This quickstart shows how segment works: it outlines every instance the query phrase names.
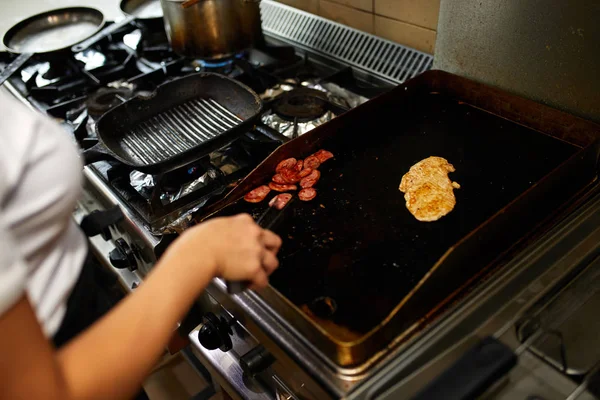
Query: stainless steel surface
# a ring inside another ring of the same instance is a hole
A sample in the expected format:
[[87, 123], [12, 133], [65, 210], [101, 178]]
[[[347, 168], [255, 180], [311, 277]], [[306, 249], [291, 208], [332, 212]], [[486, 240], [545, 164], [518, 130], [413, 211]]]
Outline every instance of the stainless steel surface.
[[96, 9], [83, 7], [74, 7], [54, 10], [32, 16], [9, 29], [4, 36], [3, 43], [8, 50], [14, 53], [47, 53], [65, 49], [93, 35], [101, 29], [104, 24], [104, 15]]
[[262, 34], [259, 2], [244, 0], [202, 0], [188, 6], [184, 6], [185, 0], [160, 0], [164, 15], [165, 29], [169, 38], [172, 48], [177, 54], [191, 58], [216, 59], [230, 57], [259, 42]]
[[29, 61], [33, 57], [34, 53], [22, 53], [16, 58], [7, 66], [0, 72], [0, 86], [15, 73]]
[[338, 60], [391, 82], [399, 84], [431, 68], [433, 57], [429, 55], [396, 43], [296, 9], [271, 0], [262, 0], [261, 5], [264, 32], [291, 44], [303, 47], [332, 59]]
[[542, 331], [546, 333], [532, 343], [531, 350], [537, 355], [543, 358], [558, 369], [566, 371], [569, 375], [586, 375], [600, 360], [600, 320], [597, 316], [597, 312], [600, 307], [600, 258], [597, 258], [579, 275], [546, 304], [540, 304], [528, 311], [528, 318], [519, 328], [518, 333], [521, 340], [527, 339], [531, 332]]
[[597, 72], [600, 68], [600, 53], [597, 48], [600, 41], [600, 3], [596, 0], [565, 1], [519, 0], [486, 1], [472, 0], [442, 0], [440, 9], [434, 67], [494, 86], [595, 121], [600, 121], [600, 76]]
[[124, 149], [143, 163], [147, 164], [161, 161], [186, 151], [223, 133], [239, 124], [242, 120], [213, 99], [193, 99], [187, 102], [156, 115], [125, 133], [122, 138]]

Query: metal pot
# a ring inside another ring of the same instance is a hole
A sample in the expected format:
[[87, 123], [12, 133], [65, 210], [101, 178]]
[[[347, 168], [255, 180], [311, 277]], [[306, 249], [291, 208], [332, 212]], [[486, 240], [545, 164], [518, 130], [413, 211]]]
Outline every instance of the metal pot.
[[185, 57], [207, 59], [217, 59], [230, 57], [244, 50], [253, 46], [262, 40], [260, 9], [260, 0], [160, 0], [164, 16], [165, 29], [174, 52]]

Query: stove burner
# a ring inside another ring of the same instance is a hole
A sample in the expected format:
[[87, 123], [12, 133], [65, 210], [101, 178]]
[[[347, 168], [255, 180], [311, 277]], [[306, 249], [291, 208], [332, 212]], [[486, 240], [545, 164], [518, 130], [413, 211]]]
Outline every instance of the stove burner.
[[95, 116], [97, 117], [102, 115], [111, 109], [127, 100], [132, 95], [132, 90], [127, 88], [114, 88], [107, 87], [98, 89], [98, 90], [90, 95], [86, 101], [89, 116]]
[[273, 102], [273, 109], [278, 115], [287, 120], [298, 122], [307, 122], [318, 118], [324, 115], [327, 111], [327, 105], [328, 101], [325, 93], [315, 89], [301, 87], [294, 90], [282, 94]]

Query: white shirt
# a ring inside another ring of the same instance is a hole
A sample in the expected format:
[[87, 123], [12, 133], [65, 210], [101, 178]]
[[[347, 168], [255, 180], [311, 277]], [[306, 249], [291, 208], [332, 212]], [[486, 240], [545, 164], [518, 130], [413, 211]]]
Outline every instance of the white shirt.
[[31, 111], [8, 94], [0, 93], [0, 314], [6, 312], [26, 291], [46, 335], [50, 337], [58, 330], [66, 312], [66, 302], [82, 268], [87, 251], [87, 241], [72, 219], [72, 213], [81, 190], [82, 176], [82, 164], [74, 144], [67, 133], [51, 120]]

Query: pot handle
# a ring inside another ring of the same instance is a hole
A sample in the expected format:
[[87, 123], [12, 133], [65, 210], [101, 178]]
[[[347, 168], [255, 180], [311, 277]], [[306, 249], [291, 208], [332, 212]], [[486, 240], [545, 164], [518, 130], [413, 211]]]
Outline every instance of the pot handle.
[[99, 161], [112, 160], [114, 159], [113, 155], [99, 142], [90, 148], [82, 152], [82, 157], [84, 161], [84, 165], [88, 165], [92, 163]]

